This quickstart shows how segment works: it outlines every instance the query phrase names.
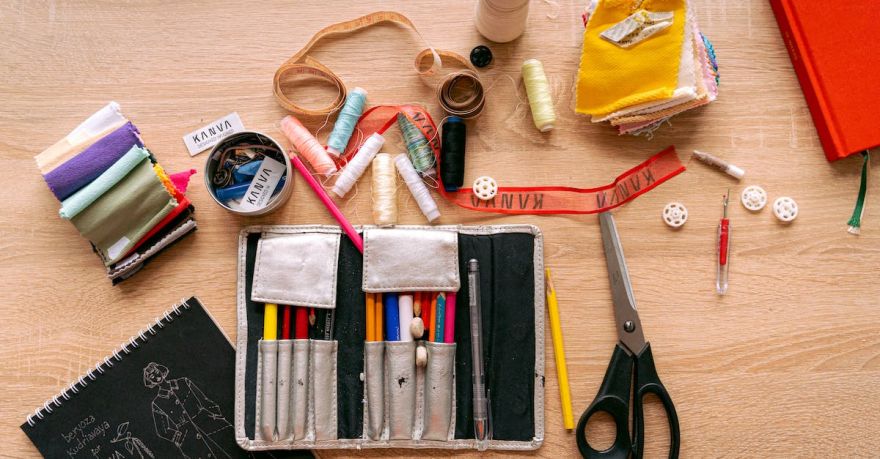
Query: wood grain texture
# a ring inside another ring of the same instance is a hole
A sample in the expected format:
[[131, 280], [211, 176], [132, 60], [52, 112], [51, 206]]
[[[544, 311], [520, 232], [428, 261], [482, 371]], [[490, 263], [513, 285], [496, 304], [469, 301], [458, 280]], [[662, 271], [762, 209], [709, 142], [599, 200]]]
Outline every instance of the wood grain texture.
[[[469, 132], [466, 182], [490, 174], [502, 184], [596, 186], [672, 143], [684, 161], [694, 147], [719, 154], [748, 171], [742, 184], [696, 162], [685, 173], [617, 211], [616, 216], [647, 338], [652, 342], [659, 372], [676, 403], [681, 421], [683, 457], [868, 457], [880, 450], [880, 400], [873, 389], [880, 378], [880, 317], [877, 313], [880, 245], [876, 179], [870, 189], [863, 236], [855, 237], [844, 232], [858, 185], [859, 159], [827, 164], [768, 4], [762, 0], [695, 0], [700, 25], [716, 46], [721, 68], [720, 100], [676, 118], [652, 139], [620, 137], [608, 125], [593, 125], [573, 112], [573, 87], [580, 51], [582, 2], [532, 2], [527, 34], [510, 44], [492, 45], [496, 61], [484, 74], [489, 85], [487, 110]], [[196, 293], [232, 338], [235, 330], [235, 257], [237, 234], [244, 225], [333, 223], [302, 180], [296, 180], [293, 198], [282, 210], [261, 218], [236, 218], [212, 203], [197, 175], [189, 195], [197, 208], [198, 232], [161, 256], [129, 282], [112, 288], [94, 254], [71, 225], [56, 216], [59, 206], [36, 170], [32, 157], [109, 100], [118, 101], [168, 171], [202, 167], [205, 156], [188, 157], [180, 136], [214, 119], [237, 110], [247, 127], [279, 136], [277, 125], [283, 114], [270, 92], [274, 70], [325, 25], [382, 9], [395, 9], [409, 16], [432, 45], [464, 54], [482, 41], [472, 24], [474, 1], [429, 2], [337, 1], [156, 1], [140, 2], [7, 0], [0, 5], [0, 166], [8, 194], [0, 222], [0, 328], [0, 429], [5, 440], [2, 455], [29, 457], [37, 452], [18, 427], [27, 415], [179, 299]], [[591, 402], [603, 376], [615, 340], [609, 290], [596, 216], [503, 217], [460, 210], [442, 201], [440, 223], [535, 223], [546, 235], [546, 262], [553, 270], [560, 303], [576, 416]], [[424, 102], [440, 117], [433, 91], [413, 74], [410, 61], [421, 47], [413, 34], [393, 26], [383, 26], [320, 44], [313, 55], [337, 72], [348, 85], [368, 88], [370, 103]], [[735, 193], [750, 183], [764, 186], [772, 199], [784, 195], [796, 198], [802, 213], [791, 226], [778, 224], [768, 209], [753, 215], [737, 204], [731, 206], [733, 248], [730, 293], [724, 297], [714, 295], [714, 246], [722, 193], [730, 186]], [[523, 58], [541, 58], [553, 85], [559, 120], [553, 132], [542, 136], [533, 126], [518, 73]], [[546, 440], [540, 451], [515, 456], [571, 457], [576, 454], [574, 437], [563, 430], [549, 332], [546, 347]], [[341, 204], [354, 223], [370, 223], [369, 181], [361, 181], [359, 194]], [[661, 208], [671, 200], [686, 204], [691, 218], [680, 231], [671, 231], [660, 221]], [[474, 455], [468, 453], [381, 451], [325, 453], [326, 457], [377, 456]], [[401, 223], [423, 223], [413, 199], [400, 197]], [[662, 429], [647, 444], [649, 458], [664, 455]], [[317, 105], [327, 88], [296, 96]], [[385, 150], [404, 151], [398, 138]]]

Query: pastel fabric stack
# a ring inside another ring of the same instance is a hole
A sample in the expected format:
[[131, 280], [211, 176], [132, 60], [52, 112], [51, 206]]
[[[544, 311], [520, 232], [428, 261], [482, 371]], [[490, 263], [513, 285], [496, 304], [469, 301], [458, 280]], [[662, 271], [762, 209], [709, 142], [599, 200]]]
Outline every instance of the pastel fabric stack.
[[589, 4], [585, 16], [585, 28], [582, 53], [578, 74], [576, 98], [576, 112], [590, 116], [592, 122], [607, 122], [618, 128], [620, 134], [636, 134], [651, 133], [674, 115], [708, 104], [717, 98], [719, 77], [717, 63], [711, 43], [700, 32], [689, 0], [594, 0]]
[[119, 105], [112, 102], [86, 120], [64, 138], [35, 157], [38, 167], [53, 194], [62, 201], [59, 213], [62, 218], [69, 220], [90, 243], [101, 259], [114, 285], [130, 277], [159, 252], [196, 229], [192, 205], [184, 194], [189, 178], [195, 171], [191, 170], [169, 176], [145, 147], [136, 127], [122, 115]]

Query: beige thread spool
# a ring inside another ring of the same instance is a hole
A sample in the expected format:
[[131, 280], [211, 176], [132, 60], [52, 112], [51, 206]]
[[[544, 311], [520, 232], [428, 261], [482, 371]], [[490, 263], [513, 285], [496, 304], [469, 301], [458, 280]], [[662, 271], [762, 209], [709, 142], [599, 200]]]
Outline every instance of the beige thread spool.
[[375, 224], [379, 226], [388, 226], [396, 224], [398, 218], [397, 195], [397, 176], [393, 160], [390, 154], [386, 153], [378, 153], [372, 162], [372, 213]]

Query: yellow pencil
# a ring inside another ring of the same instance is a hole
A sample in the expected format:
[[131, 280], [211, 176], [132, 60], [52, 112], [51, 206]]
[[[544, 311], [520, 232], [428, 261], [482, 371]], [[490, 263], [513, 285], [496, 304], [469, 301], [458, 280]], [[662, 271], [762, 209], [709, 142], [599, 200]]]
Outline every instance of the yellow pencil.
[[372, 293], [366, 293], [366, 341], [375, 341], [375, 335], [374, 337], [375, 329], [375, 299]]
[[560, 394], [563, 419], [563, 424], [566, 429], [570, 430], [574, 429], [574, 424], [569, 383], [568, 380], [559, 312], [556, 294], [552, 281], [549, 268], [546, 268], [546, 274], [547, 300], [557, 373]]
[[264, 310], [264, 332], [263, 339], [268, 341], [271, 340], [276, 340], [277, 336], [277, 304], [267, 303], [266, 302]]

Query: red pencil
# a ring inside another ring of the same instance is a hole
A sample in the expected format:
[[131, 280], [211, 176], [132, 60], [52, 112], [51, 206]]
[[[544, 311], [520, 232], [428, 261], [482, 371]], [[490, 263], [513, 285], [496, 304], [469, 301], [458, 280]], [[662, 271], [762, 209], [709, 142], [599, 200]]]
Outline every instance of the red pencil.
[[282, 328], [282, 339], [290, 339], [290, 333], [291, 311], [291, 306], [287, 305], [283, 305]]
[[308, 311], [306, 307], [296, 306], [295, 329], [295, 339], [308, 339]]

